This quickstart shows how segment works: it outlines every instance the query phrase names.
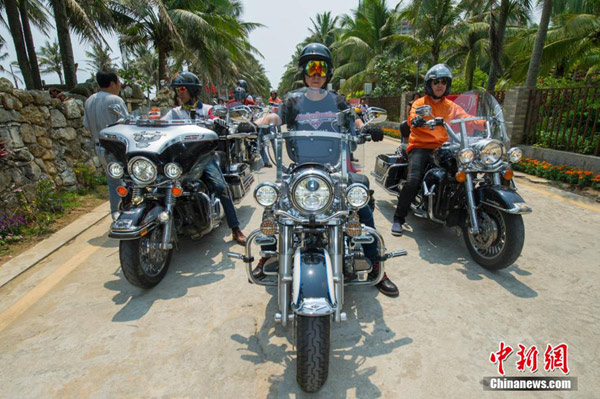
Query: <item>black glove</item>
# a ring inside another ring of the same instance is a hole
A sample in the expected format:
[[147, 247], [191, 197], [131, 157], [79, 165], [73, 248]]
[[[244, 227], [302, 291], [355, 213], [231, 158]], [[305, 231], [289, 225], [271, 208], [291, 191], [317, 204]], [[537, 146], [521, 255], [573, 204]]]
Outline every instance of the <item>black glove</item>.
[[214, 118], [216, 119], [212, 119], [213, 123], [218, 126], [225, 128], [227, 128], [227, 122], [225, 120], [218, 118]]
[[384, 134], [383, 130], [379, 126], [375, 125], [368, 125], [364, 127], [363, 126], [362, 132], [371, 136], [372, 141], [376, 142], [381, 141], [383, 140]]
[[416, 115], [411, 121], [412, 128], [413, 127], [420, 127], [425, 125], [426, 123], [425, 119], [423, 118], [419, 115]]

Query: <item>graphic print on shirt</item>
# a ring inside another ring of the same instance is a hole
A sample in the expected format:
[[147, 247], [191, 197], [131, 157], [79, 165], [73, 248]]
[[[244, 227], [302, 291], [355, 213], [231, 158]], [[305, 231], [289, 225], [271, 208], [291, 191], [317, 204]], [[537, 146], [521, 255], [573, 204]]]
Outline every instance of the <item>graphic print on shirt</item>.
[[337, 117], [335, 112], [327, 111], [329, 112], [310, 112], [299, 114], [296, 119], [296, 120], [299, 125], [304, 124], [309, 124], [314, 130], [318, 130], [323, 125], [329, 123], [332, 128], [326, 127], [322, 130], [332, 130], [333, 126], [333, 123], [337, 121]]

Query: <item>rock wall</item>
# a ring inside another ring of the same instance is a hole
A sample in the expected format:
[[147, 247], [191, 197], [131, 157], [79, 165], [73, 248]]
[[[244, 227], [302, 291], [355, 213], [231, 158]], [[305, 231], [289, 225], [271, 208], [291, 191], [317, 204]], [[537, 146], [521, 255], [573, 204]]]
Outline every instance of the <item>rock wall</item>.
[[76, 181], [74, 166], [79, 163], [86, 163], [98, 169], [101, 165], [95, 154], [94, 147], [90, 132], [83, 127], [83, 102], [78, 99], [69, 99], [63, 103], [58, 99], [52, 99], [46, 91], [26, 91], [14, 89], [9, 80], [0, 77], [0, 139], [11, 153], [0, 161], [0, 214], [11, 213], [18, 207], [18, 197], [14, 190], [21, 189], [28, 195], [32, 195], [37, 181], [45, 177], [53, 181], [58, 189], [75, 187]]

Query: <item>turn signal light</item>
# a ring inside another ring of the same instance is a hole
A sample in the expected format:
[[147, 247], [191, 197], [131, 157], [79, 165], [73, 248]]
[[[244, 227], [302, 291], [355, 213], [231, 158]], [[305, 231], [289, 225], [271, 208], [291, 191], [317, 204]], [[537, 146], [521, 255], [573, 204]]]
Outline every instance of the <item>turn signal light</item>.
[[353, 217], [349, 219], [348, 220], [345, 225], [345, 231], [348, 236], [352, 237], [360, 235], [362, 232], [362, 226], [358, 218], [359, 217]]
[[171, 190], [171, 194], [172, 192], [173, 196], [178, 197], [182, 195], [183, 194], [183, 190], [179, 187], [174, 187]]
[[509, 169], [504, 172], [503, 178], [508, 181], [509, 181], [513, 178], [514, 174], [513, 170], [511, 170]]
[[455, 179], [456, 177], [457, 182], [459, 182], [461, 183], [466, 181], [466, 177], [467, 177], [466, 173], [463, 171], [458, 171], [456, 174]]
[[261, 224], [260, 228], [262, 233], [267, 236], [272, 236], [276, 234], [277, 232], [277, 223], [275, 219], [264, 219]]
[[126, 187], [122, 186], [118, 186], [116, 189], [117, 194], [121, 197], [125, 197], [128, 195], [128, 191]]

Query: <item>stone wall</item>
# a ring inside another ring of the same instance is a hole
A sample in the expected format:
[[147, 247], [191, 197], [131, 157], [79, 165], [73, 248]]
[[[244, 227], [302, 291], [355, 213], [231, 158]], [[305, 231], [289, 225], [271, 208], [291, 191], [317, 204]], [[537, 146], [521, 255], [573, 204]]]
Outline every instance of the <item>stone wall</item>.
[[95, 154], [94, 147], [90, 132], [83, 128], [83, 102], [78, 99], [70, 99], [64, 102], [50, 97], [47, 91], [26, 91], [13, 89], [12, 84], [6, 78], [0, 78], [0, 137], [11, 153], [5, 158], [0, 160], [0, 214], [13, 212], [18, 206], [18, 197], [14, 190], [21, 189], [28, 195], [32, 195], [37, 181], [43, 178], [50, 178], [59, 190], [72, 188], [76, 185], [75, 164], [86, 163], [96, 168], [100, 168], [100, 163]]

